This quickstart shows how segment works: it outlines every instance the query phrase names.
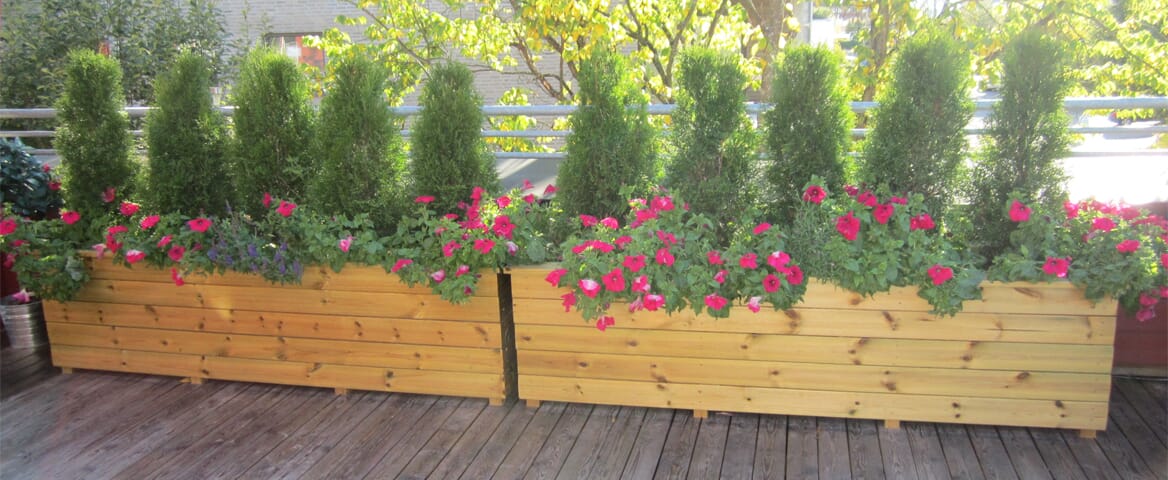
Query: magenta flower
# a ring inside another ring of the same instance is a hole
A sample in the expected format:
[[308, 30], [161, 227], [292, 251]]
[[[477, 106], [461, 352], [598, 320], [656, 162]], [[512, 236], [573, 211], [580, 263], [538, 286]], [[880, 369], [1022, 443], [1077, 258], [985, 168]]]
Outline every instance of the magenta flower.
[[140, 261], [145, 258], [145, 253], [141, 251], [132, 249], [126, 252], [125, 257], [127, 263], [132, 264], [136, 263]]
[[123, 225], [115, 225], [107, 228], [107, 236], [115, 236], [119, 234], [124, 233], [128, 231], [127, 227]]
[[908, 204], [908, 200], [903, 197], [893, 196], [889, 198], [889, 203], [892, 204], [906, 205]]
[[1070, 201], [1066, 201], [1062, 204], [1066, 213], [1066, 217], [1068, 220], [1076, 218], [1078, 216], [1080, 208], [1079, 204]]
[[428, 204], [435, 201], [435, 196], [430, 196], [425, 195], [423, 196], [417, 196], [414, 201], [415, 203]]
[[761, 309], [760, 303], [763, 297], [759, 296], [754, 296], [749, 299], [746, 305], [748, 309], [754, 313], [758, 313]]
[[452, 240], [444, 245], [442, 250], [443, 250], [444, 257], [451, 257], [457, 249], [461, 248], [461, 244], [456, 241]]
[[1117, 250], [1122, 253], [1131, 253], [1136, 251], [1140, 246], [1140, 242], [1134, 240], [1128, 239], [1122, 241], [1115, 246]]
[[579, 215], [579, 219], [583, 227], [589, 228], [598, 224], [598, 220], [594, 216], [583, 214]]
[[788, 284], [793, 285], [799, 285], [803, 283], [804, 279], [804, 274], [800, 267], [796, 265], [790, 267], [786, 273], [786, 277]]
[[600, 290], [600, 284], [594, 280], [590, 279], [582, 279], [578, 281], [578, 286], [585, 295], [590, 298], [595, 298]]
[[879, 203], [877, 197], [870, 191], [866, 191], [859, 194], [856, 198], [857, 202], [864, 205], [868, 207], [876, 207]]
[[597, 329], [601, 331], [605, 331], [607, 327], [615, 325], [615, 319], [610, 316], [603, 316], [597, 320], [596, 325]]
[[1141, 293], [1139, 298], [1139, 302], [1141, 306], [1146, 307], [1150, 307], [1156, 305], [1159, 301], [1159, 293], [1153, 290], [1151, 294], [1147, 293]]
[[572, 306], [574, 306], [577, 302], [577, 298], [573, 292], [569, 292], [562, 295], [562, 304], [566, 312], [570, 312]]
[[351, 247], [353, 239], [352, 235], [348, 235], [347, 237], [339, 240], [338, 245], [339, 249], [343, 252], [348, 253]]
[[492, 232], [497, 236], [508, 239], [512, 239], [514, 230], [516, 227], [508, 216], [504, 215], [500, 215], [495, 218], [492, 228]]
[[1154, 318], [1155, 318], [1155, 310], [1151, 308], [1143, 308], [1138, 311], [1136, 315], [1136, 319], [1141, 322], [1146, 322]]
[[101, 197], [104, 203], [112, 203], [116, 198], [116, 189], [113, 187], [109, 187], [102, 193]]
[[826, 191], [820, 186], [816, 185], [812, 185], [807, 187], [803, 195], [803, 200], [817, 204], [820, 204], [826, 197]]
[[1011, 205], [1009, 212], [1010, 219], [1015, 222], [1024, 222], [1030, 219], [1031, 209], [1018, 201], [1014, 200]]
[[767, 263], [773, 268], [777, 270], [784, 268], [790, 261], [790, 255], [785, 252], [777, 251], [767, 257]]
[[663, 296], [658, 294], [649, 294], [644, 297], [643, 304], [645, 309], [649, 311], [655, 311], [664, 306], [665, 304], [665, 300]]
[[927, 272], [928, 275], [931, 279], [934, 285], [942, 285], [953, 277], [953, 271], [951, 268], [943, 266], [939, 264], [936, 264], [929, 268]]
[[635, 228], [652, 219], [659, 218], [656, 212], [652, 210], [648, 209], [641, 209], [635, 211], [635, 215], [636, 219], [630, 226]]
[[177, 268], [171, 268], [171, 277], [176, 286], [183, 286], [185, 283], [183, 277]]
[[444, 269], [440, 269], [429, 275], [436, 283], [440, 283], [444, 281], [446, 277], [446, 273]]
[[623, 262], [623, 266], [633, 273], [639, 272], [646, 264], [646, 257], [643, 255], [636, 255], [634, 256], [626, 256]]
[[168, 235], [163, 236], [157, 243], [157, 247], [161, 249], [162, 248], [163, 248], [171, 242], [173, 238], [173, 236], [168, 234]]
[[61, 184], [60, 182], [55, 180], [51, 180], [48, 185], [48, 188], [53, 191], [59, 191], [61, 188]]
[[890, 204], [878, 204], [873, 211], [873, 217], [881, 225], [887, 224], [888, 221], [894, 213], [894, 205]]
[[473, 248], [483, 254], [489, 254], [491, 250], [495, 245], [495, 241], [488, 239], [476, 239]]
[[656, 234], [659, 240], [663, 242], [667, 246], [671, 246], [677, 244], [676, 238], [674, 234], [660, 230], [657, 230]]
[[507, 196], [501, 196], [496, 199], [496, 203], [500, 209], [507, 208], [511, 203], [511, 198]]
[[625, 290], [626, 284], [621, 268], [615, 268], [601, 278], [607, 291], [619, 292]]
[[720, 257], [720, 252], [716, 251], [710, 251], [707, 253], [707, 257], [709, 264], [714, 265], [720, 265], [724, 264], [724, 260]]
[[1161, 254], [1161, 265], [1166, 269], [1168, 269], [1168, 253], [1163, 253], [1165, 254]]
[[754, 269], [758, 267], [757, 260], [757, 254], [753, 253], [744, 254], [739, 260], [739, 264], [742, 268], [747, 269]]
[[107, 248], [104, 243], [100, 243], [92, 245], [92, 247], [96, 254], [99, 259], [103, 258], [106, 252]]
[[4, 218], [0, 223], [0, 235], [8, 235], [14, 233], [16, 230], [18, 225], [15, 219], [11, 218]]
[[506, 250], [508, 254], [513, 256], [516, 255], [519, 248], [517, 244], [511, 241], [507, 241], [505, 245], [506, 245]]
[[634, 279], [632, 284], [631, 291], [635, 293], [648, 293], [650, 288], [650, 284], [646, 275], [642, 275], [635, 278]]
[[1093, 220], [1091, 229], [1094, 231], [1110, 232], [1116, 225], [1112, 219], [1108, 217], [1100, 217]]
[[1044, 273], [1062, 278], [1066, 277], [1070, 262], [1068, 258], [1048, 257], [1047, 258], [1043, 268]]
[[283, 200], [281, 200], [277, 208], [277, 212], [284, 217], [290, 217], [295, 209], [297, 208], [297, 204]]
[[21, 290], [13, 294], [12, 293], [12, 297], [17, 303], [22, 304], [26, 304], [30, 302], [32, 297], [26, 289], [21, 289]]
[[672, 211], [675, 207], [672, 198], [668, 196], [654, 196], [650, 203], [650, 208], [655, 211]]
[[627, 245], [633, 242], [633, 238], [627, 235], [623, 235], [615, 240], [613, 242], [617, 248], [624, 250]]
[[721, 284], [725, 283], [726, 280], [729, 273], [728, 271], [723, 269], [715, 274], [714, 279], [717, 283]]
[[773, 274], [768, 274], [763, 280], [764, 290], [768, 293], [773, 293], [777, 291], [781, 288], [781, 281], [778, 277]]
[[212, 225], [212, 221], [206, 218], [199, 217], [188, 221], [187, 224], [190, 229], [195, 232], [204, 232], [209, 229]]
[[408, 259], [402, 258], [404, 259], [398, 259], [392, 267], [391, 269], [391, 273], [395, 273], [407, 266], [413, 263], [413, 259]]
[[655, 257], [655, 261], [659, 264], [667, 266], [673, 266], [675, 259], [668, 247], [657, 250]]
[[522, 185], [521, 191], [524, 191], [531, 190], [535, 187], [529, 179], [524, 179]]
[[459, 277], [466, 274], [470, 272], [470, 268], [469, 266], [464, 264], [457, 267], [455, 275]]
[[262, 197], [262, 201], [261, 202], [264, 208], [270, 208], [273, 199], [270, 193], [268, 192], [264, 192]]
[[852, 197], [856, 197], [859, 192], [858, 187], [851, 185], [845, 185], [844, 188], [846, 194]]
[[528, 194], [523, 197], [522, 198], [525, 203], [529, 204], [533, 204], [536, 200], [536, 196], [533, 194]]
[[910, 222], [910, 230], [930, 230], [936, 227], [932, 218], [927, 213], [923, 213], [917, 216], [911, 217]]
[[156, 215], [151, 215], [146, 217], [145, 217], [140, 221], [139, 225], [142, 230], [146, 230], [151, 228], [155, 226], [160, 220], [160, 216]]
[[728, 303], [727, 299], [716, 294], [711, 294], [706, 296], [704, 300], [706, 305], [712, 310], [716, 311], [725, 308]]
[[849, 211], [845, 216], [837, 218], [836, 225], [837, 230], [847, 241], [853, 241], [856, 239], [860, 229], [860, 220], [854, 216], [854, 211]]
[[175, 262], [180, 262], [184, 256], [186, 251], [186, 247], [179, 245], [173, 247], [168, 251], [168, 255], [171, 260]]
[[63, 222], [67, 225], [71, 225], [77, 222], [80, 218], [80, 214], [75, 211], [66, 211], [61, 214], [61, 218]]
[[550, 195], [556, 193], [557, 190], [555, 186], [549, 184], [545, 189], [543, 193], [544, 196]]
[[120, 213], [124, 216], [131, 216], [135, 214], [139, 210], [140, 206], [136, 204], [129, 202], [122, 202], [119, 207]]
[[753, 234], [757, 236], [765, 232], [771, 228], [771, 224], [764, 222], [757, 225], [753, 230]]
[[560, 286], [560, 281], [563, 276], [567, 273], [567, 269], [560, 269], [553, 270], [545, 277], [545, 281], [546, 281], [553, 286], [557, 287]]
[[612, 217], [607, 217], [600, 220], [600, 224], [606, 228], [614, 230], [619, 229], [619, 224], [618, 220]]

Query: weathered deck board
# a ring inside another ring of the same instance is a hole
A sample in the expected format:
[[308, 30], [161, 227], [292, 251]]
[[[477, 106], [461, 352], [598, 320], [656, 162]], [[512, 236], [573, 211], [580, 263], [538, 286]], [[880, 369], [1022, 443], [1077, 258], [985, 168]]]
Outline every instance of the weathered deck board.
[[0, 469], [6, 479], [73, 478], [539, 478], [811, 478], [1168, 479], [1168, 451], [1163, 440], [1168, 429], [1168, 384], [1164, 380], [1116, 378], [1109, 427], [1094, 439], [1083, 439], [1074, 431], [1007, 427], [944, 425], [908, 422], [891, 431], [877, 421], [714, 412], [706, 419], [694, 419], [692, 411], [545, 402], [537, 409], [521, 404], [493, 408], [481, 400], [365, 391], [337, 397], [329, 389], [212, 381], [202, 385], [183, 384], [171, 378], [129, 374], [84, 372], [63, 376], [35, 365], [40, 359], [5, 350], [0, 370], [4, 388], [23, 383], [21, 391], [0, 394]]

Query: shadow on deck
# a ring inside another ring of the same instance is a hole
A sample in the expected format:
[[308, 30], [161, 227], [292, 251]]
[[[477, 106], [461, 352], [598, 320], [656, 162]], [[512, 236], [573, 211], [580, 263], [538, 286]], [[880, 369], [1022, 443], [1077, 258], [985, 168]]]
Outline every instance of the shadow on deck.
[[437, 479], [588, 478], [674, 478], [845, 479], [849, 478], [1168, 479], [1168, 384], [1162, 379], [1114, 378], [1109, 427], [1095, 439], [1080, 439], [1075, 432], [1050, 429], [905, 423], [902, 429], [888, 430], [877, 421], [770, 415], [713, 413], [705, 420], [694, 419], [690, 411], [553, 403], [530, 409], [521, 404], [490, 408], [482, 399], [360, 392], [340, 397], [325, 389], [225, 382], [189, 385], [167, 377], [94, 372], [60, 375], [47, 364], [46, 356], [5, 348], [0, 364], [0, 474], [6, 479], [43, 478], [433, 478]]

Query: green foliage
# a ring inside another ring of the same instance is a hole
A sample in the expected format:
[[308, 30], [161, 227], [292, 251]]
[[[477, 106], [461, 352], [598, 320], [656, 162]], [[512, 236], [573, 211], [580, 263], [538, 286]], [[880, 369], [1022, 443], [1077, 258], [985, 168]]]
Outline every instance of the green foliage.
[[31, 154], [19, 143], [11, 143], [0, 138], [0, 204], [5, 211], [24, 218], [42, 219], [55, 213], [64, 204], [59, 192], [60, 184], [49, 167]]
[[321, 103], [317, 140], [321, 167], [310, 188], [312, 206], [321, 213], [353, 217], [366, 212], [380, 228], [391, 228], [399, 213], [396, 206], [402, 198], [399, 191], [405, 159], [398, 121], [389, 110], [384, 93], [385, 73], [377, 64], [362, 56], [333, 61], [334, 81]]
[[77, 50], [70, 53], [64, 93], [56, 105], [60, 126], [57, 131], [56, 146], [64, 168], [64, 195], [67, 207], [80, 213], [83, 221], [87, 224], [116, 209], [118, 199], [132, 198], [130, 184], [138, 165], [131, 161], [132, 140], [128, 128], [128, 120], [124, 108], [120, 69], [115, 61], [91, 51]]
[[678, 151], [667, 169], [665, 184], [680, 197], [687, 199], [693, 211], [707, 216], [718, 225], [721, 233], [726, 234], [745, 210], [753, 206], [757, 193], [758, 166], [755, 135], [745, 112], [745, 78], [735, 56], [703, 48], [691, 48], [682, 55], [678, 81], [680, 87], [677, 109], [673, 115], [673, 139]]
[[923, 195], [929, 210], [940, 218], [953, 200], [965, 157], [966, 140], [963, 131], [972, 116], [973, 106], [968, 94], [970, 82], [969, 59], [952, 37], [936, 29], [929, 29], [918, 34], [906, 42], [895, 63], [892, 83], [882, 96], [873, 119], [875, 124], [864, 146], [864, 158], [861, 179], [873, 187], [882, 187], [890, 191]]
[[849, 180], [848, 176], [855, 167], [848, 156], [853, 118], [841, 69], [842, 56], [825, 47], [795, 46], [787, 49], [780, 60], [772, 89], [773, 109], [763, 115], [769, 163], [766, 170], [767, 200], [770, 215], [784, 225], [791, 223], [800, 204], [804, 186], [817, 174], [822, 179], [823, 187], [831, 191], [840, 191]]
[[482, 99], [473, 86], [474, 75], [466, 66], [455, 63], [446, 63], [433, 69], [419, 99], [422, 109], [411, 129], [411, 154], [410, 173], [418, 196], [432, 196], [437, 199], [430, 205], [439, 212], [452, 212], [461, 200], [469, 197], [474, 187], [481, 187], [490, 192], [497, 191], [499, 183], [493, 156], [481, 136], [483, 122]]
[[620, 192], [625, 185], [631, 186], [635, 195], [645, 195], [661, 171], [656, 156], [656, 133], [649, 123], [645, 98], [634, 85], [622, 58], [610, 48], [595, 51], [581, 67], [580, 76], [579, 107], [570, 117], [572, 131], [566, 142], [567, 158], [561, 163], [558, 176], [559, 190], [558, 199], [567, 215], [587, 214], [620, 217], [628, 210], [627, 197]]
[[195, 53], [186, 53], [178, 57], [171, 69], [160, 76], [155, 86], [156, 102], [146, 121], [145, 132], [149, 162], [147, 186], [153, 206], [163, 212], [180, 212], [192, 215], [201, 213], [217, 215], [225, 213], [233, 192], [231, 183], [224, 180], [229, 171], [227, 152], [229, 140], [223, 115], [213, 107], [209, 87], [212, 73], [205, 59]]
[[0, 217], [0, 232], [12, 232], [0, 235], [0, 250], [12, 256], [12, 271], [17, 274], [17, 281], [22, 288], [40, 299], [64, 301], [73, 298], [89, 279], [88, 271], [78, 253], [78, 247], [86, 237], [83, 224], [66, 225], [61, 219], [31, 221], [17, 217]]
[[1062, 102], [1071, 80], [1066, 65], [1066, 51], [1063, 45], [1035, 30], [1016, 38], [1003, 55], [1003, 75], [1000, 100], [987, 120], [986, 146], [972, 171], [966, 195], [970, 202], [968, 215], [975, 228], [970, 230], [970, 243], [984, 258], [993, 259], [1006, 248], [1015, 225], [1003, 213], [1010, 197], [1028, 204], [1041, 204], [1053, 209], [1060, 205], [1065, 195], [1063, 187], [1066, 177], [1058, 161], [1069, 152], [1068, 120]]
[[235, 111], [234, 115], [235, 139], [232, 149], [232, 163], [237, 197], [244, 211], [259, 216], [262, 211], [260, 200], [265, 192], [279, 198], [298, 199], [305, 198], [309, 180], [316, 170], [316, 162], [312, 156], [313, 128], [315, 114], [310, 104], [311, 95], [307, 81], [294, 60], [270, 49], [256, 48], [245, 59], [234, 92]]

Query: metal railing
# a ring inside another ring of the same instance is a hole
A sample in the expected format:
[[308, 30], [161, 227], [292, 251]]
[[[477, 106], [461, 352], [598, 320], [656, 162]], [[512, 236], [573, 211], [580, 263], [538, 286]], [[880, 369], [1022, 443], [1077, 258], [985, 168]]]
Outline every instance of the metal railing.
[[[1159, 124], [1155, 125], [1094, 127], [1079, 125], [1081, 117], [1089, 110], [1168, 109], [1168, 97], [1143, 96], [1139, 97], [1112, 97], [1068, 98], [1064, 100], [1064, 106], [1072, 120], [1069, 132], [1075, 134], [1151, 134], [1168, 133], [1168, 125]], [[482, 112], [489, 117], [523, 116], [536, 117], [566, 117], [575, 111], [577, 106], [571, 105], [509, 106], [483, 106]], [[571, 132], [567, 130], [536, 129], [507, 131], [486, 129], [481, 134], [488, 138], [560, 139], [568, 136]], [[0, 119], [50, 119], [56, 117], [56, 110], [52, 108], [40, 108], [18, 109], [0, 108]], [[497, 159], [556, 159], [565, 157], [565, 152], [494, 152]], [[0, 138], [51, 138], [57, 134], [52, 130], [0, 130]], [[747, 103], [746, 110], [757, 126], [759, 116], [771, 108], [771, 104], [757, 103]], [[974, 101], [975, 116], [988, 114], [998, 99], [978, 99]], [[670, 115], [677, 107], [673, 104], [653, 104], [648, 106], [648, 114], [653, 115]], [[419, 114], [423, 108], [419, 106], [390, 107], [398, 115], [408, 117]], [[878, 102], [851, 102], [853, 112], [863, 113], [876, 107]], [[130, 118], [146, 117], [151, 107], [127, 107], [126, 112]], [[966, 135], [981, 135], [985, 133], [985, 129], [974, 126], [965, 128]], [[1104, 156], [1110, 152], [1073, 152], [1071, 156]], [[868, 133], [868, 129], [857, 128], [852, 130], [853, 137], [862, 138]], [[1150, 150], [1141, 154], [1163, 155], [1168, 157], [1168, 150]], [[222, 106], [219, 110], [230, 117], [234, 112], [234, 106]], [[39, 155], [55, 155], [55, 150], [41, 149], [32, 152]], [[142, 136], [141, 130], [134, 130], [133, 135]], [[409, 136], [409, 130], [403, 130], [402, 135]]]

